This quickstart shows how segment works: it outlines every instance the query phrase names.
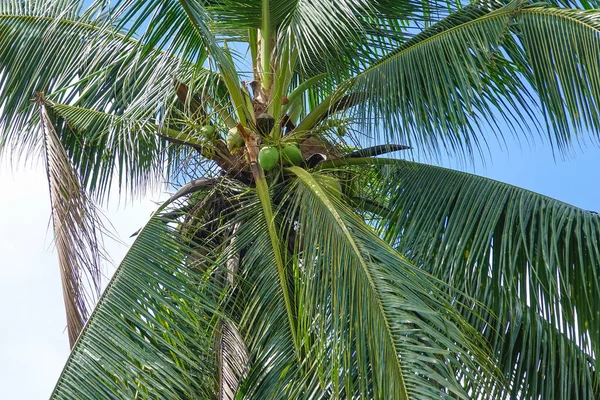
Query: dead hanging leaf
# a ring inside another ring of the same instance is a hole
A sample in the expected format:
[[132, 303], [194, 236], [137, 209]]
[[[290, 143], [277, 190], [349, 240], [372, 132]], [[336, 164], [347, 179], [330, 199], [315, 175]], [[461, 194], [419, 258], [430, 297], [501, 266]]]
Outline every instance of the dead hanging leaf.
[[69, 159], [61, 143], [41, 93], [35, 100], [39, 107], [44, 155], [51, 202], [51, 210], [55, 242], [59, 260], [64, 301], [66, 310], [69, 341], [72, 348], [100, 294], [101, 288], [101, 252], [98, 241], [101, 223], [94, 205], [87, 197], [80, 184], [80, 180]]
[[249, 355], [248, 350], [238, 329], [231, 321], [223, 321], [216, 332], [215, 339], [215, 346], [217, 358], [219, 385], [219, 400], [233, 400], [236, 396], [240, 381], [244, 379], [247, 370], [249, 359]]

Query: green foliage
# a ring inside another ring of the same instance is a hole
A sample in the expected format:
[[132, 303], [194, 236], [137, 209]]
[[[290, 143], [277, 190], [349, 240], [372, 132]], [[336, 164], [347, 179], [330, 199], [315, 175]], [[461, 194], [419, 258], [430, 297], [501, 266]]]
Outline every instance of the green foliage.
[[600, 329], [598, 317], [600, 286], [598, 265], [600, 261], [600, 216], [593, 212], [581, 210], [558, 201], [505, 184], [468, 174], [415, 163], [395, 161], [382, 177], [383, 189], [380, 195], [388, 198], [386, 205], [390, 212], [381, 219], [381, 228], [387, 241], [431, 273], [486, 306], [488, 310], [482, 321], [472, 317], [470, 308], [462, 309], [463, 314], [481, 331], [492, 346], [506, 377], [510, 380], [510, 395], [540, 396], [544, 398], [596, 398], [599, 392], [597, 371], [600, 364], [590, 354], [598, 354]]
[[200, 254], [203, 247], [184, 245], [176, 229], [156, 215], [143, 229], [112, 279], [76, 346], [57, 385], [53, 398], [183, 398], [212, 397], [216, 386], [213, 347], [213, 332], [219, 313], [218, 299], [222, 289], [209, 278], [210, 267], [203, 273], [198, 272], [206, 265], [218, 267], [208, 256], [198, 256], [191, 262], [192, 255]]
[[[491, 140], [505, 138], [496, 119], [504, 119], [513, 132], [540, 133], [559, 151], [568, 151], [573, 142], [600, 139], [600, 14], [597, 1], [477, 1], [467, 4], [451, 1], [217, 0], [99, 0], [84, 11], [79, 0], [35, 1], [6, 0], [0, 4], [0, 153], [34, 154], [43, 139], [49, 176], [57, 242], [70, 257], [61, 257], [61, 268], [77, 279], [82, 270], [95, 271], [95, 261], [85, 253], [96, 248], [93, 210], [86, 199], [107, 199], [113, 187], [132, 196], [166, 180], [184, 185], [143, 228], [84, 327], [84, 286], [78, 279], [65, 280], [65, 301], [74, 316], [68, 326], [73, 339], [81, 332], [52, 398], [202, 398], [217, 399], [362, 398], [391, 399], [450, 398], [595, 398], [599, 397], [600, 217], [542, 196], [473, 175], [377, 156], [411, 148], [421, 155], [471, 157]], [[282, 147], [284, 165], [277, 169], [278, 149]], [[70, 237], [82, 246], [65, 246]]]

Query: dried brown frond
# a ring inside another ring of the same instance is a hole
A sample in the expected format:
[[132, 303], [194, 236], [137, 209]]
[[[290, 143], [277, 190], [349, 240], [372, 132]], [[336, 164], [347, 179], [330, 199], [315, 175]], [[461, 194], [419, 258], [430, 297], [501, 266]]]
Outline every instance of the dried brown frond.
[[80, 185], [80, 180], [69, 159], [60, 141], [51, 118], [44, 104], [43, 94], [39, 94], [35, 100], [39, 106], [46, 169], [50, 194], [52, 218], [56, 248], [58, 253], [64, 299], [67, 317], [67, 324], [70, 346], [73, 346], [100, 294], [101, 288], [101, 270], [98, 234], [101, 224], [94, 206]]

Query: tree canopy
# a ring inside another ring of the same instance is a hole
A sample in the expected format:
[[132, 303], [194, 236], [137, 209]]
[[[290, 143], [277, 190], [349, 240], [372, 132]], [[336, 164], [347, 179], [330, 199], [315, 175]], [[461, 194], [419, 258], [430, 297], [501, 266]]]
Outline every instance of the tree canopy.
[[[484, 155], [488, 142], [512, 135], [540, 135], [560, 153], [581, 141], [596, 143], [600, 137], [600, 16], [597, 1], [531, 1], [301, 0], [128, 0], [84, 2], [72, 0], [7, 0], [0, 3], [0, 153], [42, 154], [46, 165], [72, 352], [51, 398], [203, 398], [214, 399], [345, 398], [406, 399], [454, 398], [593, 399], [600, 397], [600, 216], [538, 194], [475, 175], [412, 161], [416, 156], [434, 163], [444, 157], [472, 159]], [[104, 230], [96, 206], [112, 195], [136, 196], [167, 180], [177, 191], [150, 217], [102, 295], [98, 238]]]

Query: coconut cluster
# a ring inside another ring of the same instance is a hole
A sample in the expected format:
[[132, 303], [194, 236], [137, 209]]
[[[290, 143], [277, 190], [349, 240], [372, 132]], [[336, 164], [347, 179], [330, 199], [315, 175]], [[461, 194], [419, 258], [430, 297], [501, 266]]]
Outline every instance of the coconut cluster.
[[236, 126], [228, 131], [227, 138], [227, 146], [229, 150], [233, 153], [238, 151], [239, 149], [243, 147], [244, 143], [244, 141]]
[[[260, 150], [258, 156], [258, 162], [265, 171], [269, 171], [273, 169], [281, 162], [285, 165], [291, 166], [292, 165], [297, 166], [302, 164], [304, 160], [301, 151], [297, 145], [293, 143], [288, 143], [282, 146], [284, 147], [268, 146], [263, 146]], [[227, 135], [227, 148], [233, 153], [238, 151], [244, 146], [244, 140], [236, 127], [230, 129]]]
[[266, 146], [261, 149], [258, 155], [258, 162], [265, 171], [270, 171], [281, 161], [287, 165], [301, 165], [303, 161], [302, 153], [296, 144], [288, 143], [281, 149], [281, 154], [277, 147], [270, 146]]

